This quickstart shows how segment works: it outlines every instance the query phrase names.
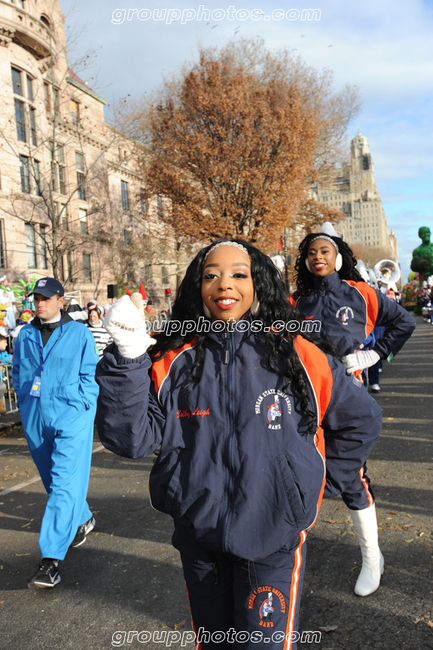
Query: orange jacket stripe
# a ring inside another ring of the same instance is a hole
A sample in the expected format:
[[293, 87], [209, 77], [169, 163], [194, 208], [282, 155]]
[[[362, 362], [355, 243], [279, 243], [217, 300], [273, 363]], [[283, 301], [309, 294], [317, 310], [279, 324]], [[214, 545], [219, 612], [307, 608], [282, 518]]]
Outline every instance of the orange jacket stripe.
[[343, 280], [348, 284], [354, 288], [362, 297], [365, 302], [366, 311], [365, 326], [366, 335], [365, 338], [367, 338], [375, 326], [378, 314], [379, 305], [376, 290], [371, 287], [365, 282], [357, 282], [350, 280]]
[[158, 396], [164, 381], [168, 375], [172, 364], [178, 355], [193, 347], [195, 345], [196, 339], [195, 339], [189, 343], [184, 344], [182, 347], [167, 352], [164, 357], [153, 362], [152, 369], [152, 379]]
[[369, 485], [367, 481], [364, 477], [364, 468], [360, 468], [362, 469], [359, 472], [360, 478], [366, 492], [369, 503], [369, 506], [373, 506], [374, 502], [371, 492], [370, 493]]
[[324, 432], [321, 423], [329, 404], [332, 393], [333, 380], [331, 370], [325, 355], [314, 344], [297, 335], [294, 340], [294, 345], [312, 388], [316, 404], [317, 418], [317, 431], [315, 437], [315, 446], [322, 458], [323, 462], [323, 477], [322, 486], [317, 505], [316, 516], [309, 528], [313, 526], [317, 518], [321, 503], [326, 480], [325, 447]]
[[300, 536], [301, 540], [295, 552], [294, 565], [292, 572], [292, 575], [290, 591], [290, 597], [288, 611], [288, 618], [285, 632], [285, 636], [283, 650], [291, 650], [293, 646], [292, 640], [293, 640], [294, 625], [296, 616], [296, 608], [298, 596], [299, 582], [303, 558], [302, 557], [302, 547], [306, 539], [307, 535], [305, 531], [301, 531]]

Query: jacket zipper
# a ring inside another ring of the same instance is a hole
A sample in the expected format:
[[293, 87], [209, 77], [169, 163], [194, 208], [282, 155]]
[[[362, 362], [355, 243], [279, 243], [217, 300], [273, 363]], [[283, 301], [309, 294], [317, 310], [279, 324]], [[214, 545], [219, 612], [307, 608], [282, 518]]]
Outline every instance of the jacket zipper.
[[225, 330], [225, 356], [224, 361], [225, 365], [228, 365], [227, 380], [227, 399], [229, 419], [229, 433], [227, 442], [228, 470], [229, 479], [227, 489], [227, 508], [224, 516], [222, 530], [222, 536], [221, 543], [223, 552], [226, 552], [226, 532], [231, 509], [231, 501], [233, 490], [232, 456], [233, 430], [233, 406], [232, 383], [233, 356], [232, 343], [229, 333]]

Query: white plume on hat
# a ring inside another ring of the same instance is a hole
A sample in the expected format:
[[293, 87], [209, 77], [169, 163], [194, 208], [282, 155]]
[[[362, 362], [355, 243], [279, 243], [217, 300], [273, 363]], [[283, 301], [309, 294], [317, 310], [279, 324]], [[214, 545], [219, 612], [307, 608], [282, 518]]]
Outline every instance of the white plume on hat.
[[331, 222], [327, 221], [323, 223], [323, 224], [320, 232], [325, 234], [329, 236], [336, 237], [340, 238], [340, 236], [336, 231], [334, 227]]
[[281, 273], [284, 271], [285, 265], [283, 257], [280, 255], [276, 255], [270, 258], [276, 267]]

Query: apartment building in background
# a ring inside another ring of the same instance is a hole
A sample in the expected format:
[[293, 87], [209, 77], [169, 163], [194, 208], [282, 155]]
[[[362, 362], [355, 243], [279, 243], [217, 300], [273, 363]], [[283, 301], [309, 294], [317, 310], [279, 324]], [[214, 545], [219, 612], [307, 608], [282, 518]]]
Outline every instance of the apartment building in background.
[[342, 233], [344, 239], [349, 245], [359, 249], [364, 249], [365, 253], [374, 259], [375, 253], [398, 262], [398, 250], [397, 241], [393, 231], [389, 229], [383, 205], [375, 181], [373, 160], [370, 151], [368, 139], [359, 133], [351, 142], [351, 157], [350, 162], [335, 170], [335, 174], [330, 183], [325, 185], [316, 184], [313, 188], [313, 193], [317, 201], [327, 206], [341, 211], [345, 216], [336, 226], [337, 231]]
[[176, 267], [171, 256], [172, 236], [160, 221], [161, 211], [167, 208], [159, 196], [148, 202], [143, 199], [144, 178], [138, 167], [134, 153], [137, 144], [104, 121], [105, 100], [96, 93], [69, 67], [63, 15], [58, 0], [0, 0], [0, 92], [2, 99], [0, 110], [0, 274], [7, 273], [11, 281], [56, 274], [70, 292], [80, 290], [84, 304], [90, 297], [105, 301], [108, 284], [138, 285], [142, 280], [150, 297], [163, 308], [165, 287], [176, 287]]

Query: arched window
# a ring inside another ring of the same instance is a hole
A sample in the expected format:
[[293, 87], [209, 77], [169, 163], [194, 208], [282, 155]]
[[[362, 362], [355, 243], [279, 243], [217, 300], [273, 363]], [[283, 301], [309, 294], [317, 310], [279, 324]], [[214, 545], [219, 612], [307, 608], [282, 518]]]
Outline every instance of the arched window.
[[49, 28], [51, 28], [51, 25], [49, 20], [47, 16], [43, 14], [42, 14], [40, 18], [41, 22], [42, 22]]

